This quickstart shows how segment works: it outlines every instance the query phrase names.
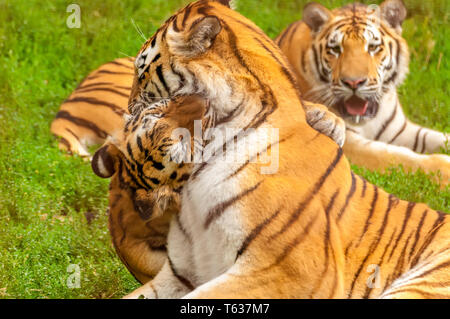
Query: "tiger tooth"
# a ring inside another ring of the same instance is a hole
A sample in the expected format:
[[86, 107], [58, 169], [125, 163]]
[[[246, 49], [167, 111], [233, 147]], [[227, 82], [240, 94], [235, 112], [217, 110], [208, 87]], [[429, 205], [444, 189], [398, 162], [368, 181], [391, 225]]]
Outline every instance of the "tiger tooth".
[[360, 115], [356, 115], [355, 118], [355, 120], [354, 120], [357, 125], [360, 121]]

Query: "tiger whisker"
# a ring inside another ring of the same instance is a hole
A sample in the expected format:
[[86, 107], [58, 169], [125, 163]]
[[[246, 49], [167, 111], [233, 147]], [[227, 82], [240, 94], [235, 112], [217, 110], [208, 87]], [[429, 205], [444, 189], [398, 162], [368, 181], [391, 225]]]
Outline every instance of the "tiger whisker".
[[131, 21], [133, 25], [138, 33], [144, 40], [145, 41], [147, 41], [148, 38], [147, 38], [139, 27], [136, 23], [132, 17], [131, 20]]

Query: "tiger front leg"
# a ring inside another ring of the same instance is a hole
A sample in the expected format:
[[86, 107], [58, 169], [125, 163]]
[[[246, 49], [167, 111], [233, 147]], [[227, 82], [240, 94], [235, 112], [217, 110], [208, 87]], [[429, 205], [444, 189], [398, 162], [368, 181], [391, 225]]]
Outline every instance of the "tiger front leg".
[[316, 130], [332, 139], [341, 147], [344, 145], [346, 132], [346, 128], [344, 120], [340, 117], [329, 111], [327, 107], [323, 105], [319, 104], [312, 103], [307, 101], [303, 101], [303, 107], [304, 107], [308, 124]]
[[122, 298], [125, 299], [167, 299], [180, 298], [188, 294], [192, 289], [179, 276], [175, 275], [173, 270], [168, 259], [166, 261], [163, 267], [160, 272], [156, 275], [154, 279]]

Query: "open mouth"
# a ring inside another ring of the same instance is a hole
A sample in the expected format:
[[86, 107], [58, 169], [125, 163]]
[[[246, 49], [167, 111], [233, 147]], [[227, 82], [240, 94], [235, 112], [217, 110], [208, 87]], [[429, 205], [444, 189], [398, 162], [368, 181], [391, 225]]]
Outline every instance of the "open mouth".
[[366, 120], [375, 116], [378, 109], [378, 103], [372, 100], [368, 99], [363, 99], [355, 95], [354, 95], [346, 100], [341, 100], [337, 105], [340, 112], [344, 118], [351, 118], [355, 124], [359, 124], [362, 120]]

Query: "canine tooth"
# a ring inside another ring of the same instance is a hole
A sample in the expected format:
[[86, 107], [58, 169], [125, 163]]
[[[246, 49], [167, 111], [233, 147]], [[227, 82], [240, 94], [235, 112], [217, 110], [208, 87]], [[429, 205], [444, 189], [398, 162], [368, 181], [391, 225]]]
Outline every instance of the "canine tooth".
[[360, 115], [356, 115], [355, 118], [355, 122], [357, 125], [360, 121]]

